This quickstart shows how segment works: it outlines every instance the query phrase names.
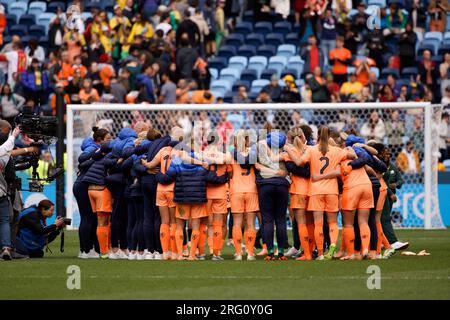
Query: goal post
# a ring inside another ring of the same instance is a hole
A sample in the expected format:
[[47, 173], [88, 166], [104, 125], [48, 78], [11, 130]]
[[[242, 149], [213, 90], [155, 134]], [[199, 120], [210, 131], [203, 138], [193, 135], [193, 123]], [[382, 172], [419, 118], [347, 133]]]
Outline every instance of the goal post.
[[[396, 227], [435, 229], [444, 227], [439, 209], [437, 167], [439, 154], [436, 136], [441, 119], [442, 106], [424, 102], [410, 102], [382, 103], [375, 102], [371, 103], [303, 103], [289, 104], [285, 103], [253, 104], [163, 104], [156, 105], [144, 104], [113, 104], [67, 105], [67, 166], [66, 189], [67, 217], [75, 219], [71, 228], [77, 228], [79, 219], [78, 208], [72, 190], [76, 178], [77, 164], [81, 141], [90, 135], [92, 126], [107, 127], [115, 137], [120, 129], [141, 120], [150, 122], [164, 134], [168, 134], [173, 125], [182, 123], [189, 129], [195, 121], [208, 121], [212, 131], [219, 118], [225, 111], [234, 129], [253, 127], [258, 129], [268, 121], [281, 130], [286, 131], [295, 123], [307, 123], [315, 128], [325, 123], [338, 132], [350, 127], [362, 129], [364, 125], [376, 111], [384, 126], [385, 134], [381, 141], [402, 150], [406, 141], [414, 140], [416, 150], [420, 157], [420, 169], [418, 173], [404, 175], [405, 184], [398, 192], [398, 200], [393, 207], [393, 222]], [[387, 126], [395, 110], [399, 116], [405, 129], [403, 134], [398, 134]], [[422, 121], [422, 129], [417, 131], [411, 129], [418, 121]]]

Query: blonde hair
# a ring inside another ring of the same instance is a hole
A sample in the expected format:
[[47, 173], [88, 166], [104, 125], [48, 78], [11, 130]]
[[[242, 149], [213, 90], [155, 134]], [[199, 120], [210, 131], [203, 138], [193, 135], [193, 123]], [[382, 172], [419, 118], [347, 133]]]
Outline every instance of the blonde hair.
[[329, 128], [326, 126], [324, 125], [319, 128], [318, 139], [318, 144], [320, 152], [324, 155], [328, 152], [329, 148], [329, 141], [330, 137]]

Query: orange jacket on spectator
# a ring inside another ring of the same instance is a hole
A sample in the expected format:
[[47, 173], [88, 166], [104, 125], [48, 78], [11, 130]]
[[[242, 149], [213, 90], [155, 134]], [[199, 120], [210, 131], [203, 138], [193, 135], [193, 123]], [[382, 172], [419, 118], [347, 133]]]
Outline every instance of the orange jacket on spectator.
[[[215, 98], [214, 97], [210, 91], [206, 90], [195, 90], [192, 94], [192, 95], [191, 99], [192, 103], [201, 104], [211, 104], [213, 103]], [[205, 97], [205, 93], [209, 93], [210, 97], [209, 98]]]
[[[50, 100], [50, 105], [52, 109], [52, 115], [56, 115], [56, 94], [52, 94]], [[69, 102], [71, 102], [68, 94], [65, 94], [64, 96], [64, 100], [66, 105], [71, 103]]]
[[[397, 165], [400, 171], [404, 172], [408, 172], [409, 170], [409, 161], [407, 156], [404, 150], [398, 154], [396, 161]], [[420, 161], [418, 153], [415, 151], [413, 151], [413, 155], [416, 163], [415, 168], [416, 166], [416, 172], [419, 173], [420, 171]]]

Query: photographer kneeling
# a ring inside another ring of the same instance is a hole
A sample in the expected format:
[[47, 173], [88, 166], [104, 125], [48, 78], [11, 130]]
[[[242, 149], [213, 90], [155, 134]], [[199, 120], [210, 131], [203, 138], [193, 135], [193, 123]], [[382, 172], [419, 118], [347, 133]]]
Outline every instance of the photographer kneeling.
[[19, 224], [19, 231], [16, 240], [16, 251], [23, 255], [27, 255], [31, 258], [40, 258], [44, 256], [44, 248], [50, 243], [56, 239], [65, 225], [65, 219], [59, 216], [52, 225], [46, 225], [46, 219], [52, 216], [54, 212], [54, 204], [48, 200], [43, 200], [39, 202], [38, 206], [32, 206], [24, 210], [20, 213]]

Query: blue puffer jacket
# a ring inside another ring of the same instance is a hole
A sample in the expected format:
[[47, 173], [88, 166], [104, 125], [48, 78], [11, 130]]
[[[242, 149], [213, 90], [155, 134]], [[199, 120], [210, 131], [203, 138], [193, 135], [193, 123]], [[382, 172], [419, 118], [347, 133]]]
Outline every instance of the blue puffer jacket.
[[205, 203], [207, 202], [206, 189], [207, 183], [216, 184], [223, 184], [227, 182], [228, 174], [225, 174], [221, 176], [217, 176], [215, 172], [207, 170], [200, 166], [184, 163], [179, 157], [175, 157], [171, 162], [170, 166], [166, 174], [158, 173], [157, 175], [157, 179], [160, 183], [167, 184], [175, 181], [174, 192], [174, 202], [179, 203], [190, 204]]
[[105, 179], [107, 175], [107, 169], [105, 165], [105, 162], [112, 157], [111, 151], [115, 141], [110, 141], [112, 142], [105, 143], [101, 146], [100, 151], [93, 154], [92, 159], [93, 163], [89, 167], [85, 175], [82, 180], [82, 182], [89, 184], [103, 186], [106, 184]]
[[[145, 159], [146, 155], [138, 151], [139, 155], [135, 152], [129, 156], [123, 163], [122, 167], [124, 172], [126, 172], [126, 178], [127, 186], [125, 190], [125, 197], [142, 197], [141, 184], [142, 176], [142, 172], [136, 168], [142, 169], [140, 168], [144, 166], [141, 163], [141, 159]], [[148, 140], [143, 140], [139, 146], [134, 149], [137, 150], [148, 149], [153, 142]]]
[[138, 136], [136, 132], [133, 129], [129, 128], [123, 128], [119, 133], [118, 138], [115, 139], [114, 145], [112, 149], [112, 154], [118, 158], [122, 157], [122, 154], [125, 149], [130, 148], [134, 148], [134, 141]]
[[79, 172], [76, 181], [80, 183], [87, 171], [88, 167], [87, 165], [83, 166], [81, 165], [86, 162], [90, 160], [95, 151], [99, 149], [100, 145], [97, 144], [92, 137], [91, 137], [84, 139], [81, 145], [81, 148], [82, 152], [78, 158], [78, 166]]
[[124, 183], [122, 168], [122, 163], [119, 164], [118, 161], [120, 158], [124, 158], [124, 154], [131, 155], [130, 150], [135, 150], [134, 142], [137, 137], [137, 133], [133, 130], [129, 128], [125, 128], [120, 131], [118, 136], [113, 143], [111, 154], [106, 157], [105, 161], [105, 165], [108, 174], [105, 181], [107, 185], [114, 184], [120, 184]]

